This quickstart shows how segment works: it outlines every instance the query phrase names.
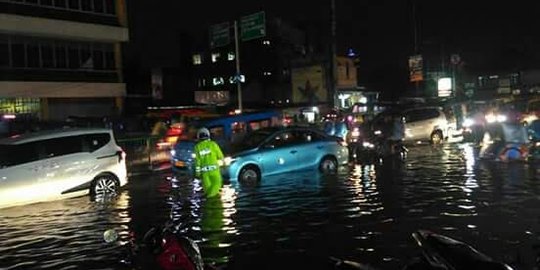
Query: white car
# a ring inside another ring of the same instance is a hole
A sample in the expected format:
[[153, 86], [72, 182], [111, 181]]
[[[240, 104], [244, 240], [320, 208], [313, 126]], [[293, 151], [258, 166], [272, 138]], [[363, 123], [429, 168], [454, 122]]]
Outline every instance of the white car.
[[405, 134], [404, 141], [410, 143], [416, 143], [426, 141], [437, 144], [454, 136], [457, 132], [457, 127], [455, 121], [448, 119], [442, 108], [437, 106], [423, 106], [419, 107], [414, 107], [397, 110], [393, 110], [388, 112], [383, 112], [375, 117], [373, 121], [372, 128], [382, 126], [385, 116], [390, 115], [399, 115], [405, 119]]
[[127, 174], [125, 153], [116, 143], [112, 131], [108, 129], [61, 129], [31, 133], [0, 139], [0, 208], [84, 195], [89, 193], [94, 196], [100, 196], [117, 193], [119, 189], [127, 183]]

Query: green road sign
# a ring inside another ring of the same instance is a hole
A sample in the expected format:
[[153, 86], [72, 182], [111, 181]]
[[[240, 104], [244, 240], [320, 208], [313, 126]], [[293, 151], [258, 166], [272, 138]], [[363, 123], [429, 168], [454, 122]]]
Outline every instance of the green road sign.
[[223, 22], [225, 23], [216, 24], [211, 26], [210, 29], [210, 47], [213, 48], [224, 46], [228, 45], [230, 42], [230, 31], [229, 22]]
[[240, 36], [242, 41], [245, 41], [259, 38], [265, 36], [266, 34], [265, 14], [263, 11], [242, 17], [240, 21], [240, 27], [241, 31]]

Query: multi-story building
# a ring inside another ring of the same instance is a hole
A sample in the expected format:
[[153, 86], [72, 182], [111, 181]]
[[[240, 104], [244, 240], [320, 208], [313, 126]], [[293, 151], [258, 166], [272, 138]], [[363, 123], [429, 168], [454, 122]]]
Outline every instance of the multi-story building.
[[106, 116], [120, 113], [123, 107], [123, 101], [126, 94], [126, 88], [122, 77], [121, 44], [128, 41], [128, 34], [125, 4], [125, 0], [0, 0], [0, 114], [23, 114], [35, 116], [41, 119], [62, 120], [69, 116]]
[[[292, 97], [291, 88], [291, 63], [294, 59], [307, 57], [311, 53], [309, 47], [306, 43], [306, 34], [301, 29], [283, 21], [279, 18], [267, 16], [266, 21], [266, 36], [248, 41], [240, 41], [240, 70], [242, 75], [238, 79], [242, 79], [242, 97], [243, 103], [253, 106], [265, 104], [290, 102]], [[216, 104], [237, 104], [237, 88], [235, 79], [236, 71], [236, 59], [234, 43], [234, 37], [228, 45], [210, 49], [207, 42], [200, 50], [194, 53], [192, 61], [196, 80], [195, 91], [195, 101], [199, 103]], [[231, 37], [233, 32], [231, 28]]]

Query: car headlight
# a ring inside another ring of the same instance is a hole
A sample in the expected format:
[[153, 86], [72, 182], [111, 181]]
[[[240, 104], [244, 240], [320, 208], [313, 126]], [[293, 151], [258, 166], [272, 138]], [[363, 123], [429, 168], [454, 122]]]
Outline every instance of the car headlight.
[[463, 127], [467, 127], [466, 128], [470, 127], [474, 125], [474, 120], [469, 118], [466, 118], [463, 123]]
[[369, 142], [363, 142], [363, 147], [368, 148], [374, 148], [374, 144], [373, 144]]
[[174, 149], [170, 150], [170, 152], [171, 156], [175, 156], [176, 155], [176, 151]]
[[192, 159], [195, 159], [196, 158], [196, 154], [194, 153], [191, 154]]
[[498, 123], [499, 122], [503, 122], [507, 121], [507, 116], [505, 115], [497, 115], [496, 119]]
[[231, 157], [225, 157], [223, 160], [223, 165], [221, 166], [228, 166], [233, 163], [236, 159]]

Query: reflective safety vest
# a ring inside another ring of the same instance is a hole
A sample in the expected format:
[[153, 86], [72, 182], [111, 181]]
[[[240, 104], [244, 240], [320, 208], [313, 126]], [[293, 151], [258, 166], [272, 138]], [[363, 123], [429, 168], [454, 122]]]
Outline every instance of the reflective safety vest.
[[219, 162], [224, 158], [221, 150], [218, 144], [210, 139], [206, 139], [198, 142], [194, 147], [195, 157], [195, 167], [196, 173], [206, 172], [214, 170], [219, 169]]

